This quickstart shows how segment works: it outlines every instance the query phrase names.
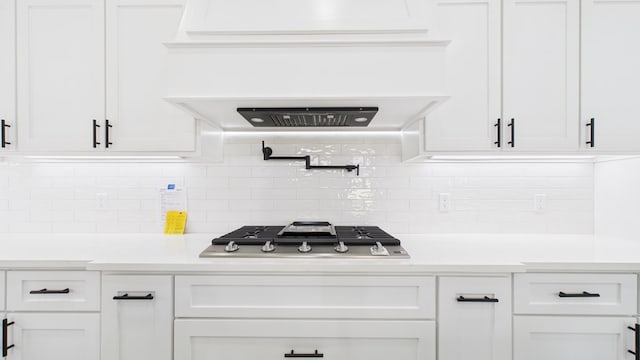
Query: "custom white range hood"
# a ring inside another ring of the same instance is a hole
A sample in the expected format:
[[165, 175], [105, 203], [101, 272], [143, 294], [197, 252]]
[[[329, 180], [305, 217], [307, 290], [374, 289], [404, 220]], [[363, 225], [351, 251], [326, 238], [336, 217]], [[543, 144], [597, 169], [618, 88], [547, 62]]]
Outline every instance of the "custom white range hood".
[[[226, 130], [249, 130], [258, 129], [237, 112], [237, 108], [378, 107], [378, 112], [367, 127], [357, 129], [398, 130], [430, 111], [447, 98], [444, 88], [445, 54], [447, 41], [431, 40], [427, 33], [430, 11], [423, 0], [242, 0], [187, 0], [184, 15], [175, 41], [166, 44], [169, 50], [168, 67], [168, 93], [167, 100], [197, 117], [208, 121]], [[304, 129], [319, 129], [313, 125]]]

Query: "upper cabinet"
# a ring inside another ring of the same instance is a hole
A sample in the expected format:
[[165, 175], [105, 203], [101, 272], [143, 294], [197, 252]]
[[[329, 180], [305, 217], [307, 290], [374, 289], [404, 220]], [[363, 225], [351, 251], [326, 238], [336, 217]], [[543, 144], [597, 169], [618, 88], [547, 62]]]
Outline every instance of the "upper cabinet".
[[505, 0], [503, 12], [503, 71], [502, 112], [503, 138], [502, 147], [511, 150], [534, 151], [544, 152], [549, 151], [578, 150], [579, 122], [579, 19], [580, 13], [579, 2], [574, 0]]
[[15, 109], [15, 72], [16, 68], [15, 59], [15, 0], [4, 0], [0, 2], [0, 110], [0, 154], [15, 148], [15, 122], [16, 118]]
[[25, 151], [72, 151], [91, 150], [92, 118], [102, 123], [104, 119], [104, 4], [102, 0], [19, 0], [17, 4], [17, 30], [18, 94], [19, 149]]
[[426, 145], [429, 150], [446, 150], [453, 151], [476, 150], [497, 150], [495, 143], [497, 131], [493, 125], [501, 115], [501, 56], [500, 39], [501, 35], [500, 2], [493, 0], [438, 0], [436, 4], [436, 26], [442, 38], [453, 39], [446, 51], [446, 77], [447, 91], [451, 97], [426, 117]]
[[172, 38], [177, 28], [182, 12], [182, 0], [108, 0], [105, 5], [104, 0], [18, 0], [17, 14], [18, 88], [19, 150], [29, 152], [55, 151], [62, 152], [85, 152], [105, 149], [128, 152], [143, 151], [195, 151], [195, 121], [163, 102], [162, 95], [166, 85], [166, 50], [162, 42]]
[[162, 99], [167, 91], [167, 49], [163, 43], [174, 39], [183, 12], [184, 0], [106, 0], [106, 7], [106, 75], [106, 119], [110, 119], [110, 136], [113, 140], [110, 149], [121, 151], [195, 151], [195, 119]]
[[582, 83], [581, 119], [583, 127], [581, 147], [602, 151], [640, 151], [640, 108], [637, 104], [640, 94], [640, 28], [640, 0], [582, 0]]
[[452, 98], [426, 117], [424, 125], [424, 142], [422, 152], [455, 151], [562, 151], [578, 149], [579, 71], [579, 3], [571, 0], [505, 0], [501, 10], [500, 1], [486, 0], [438, 0], [437, 7], [438, 30], [452, 41], [447, 51], [447, 85]]

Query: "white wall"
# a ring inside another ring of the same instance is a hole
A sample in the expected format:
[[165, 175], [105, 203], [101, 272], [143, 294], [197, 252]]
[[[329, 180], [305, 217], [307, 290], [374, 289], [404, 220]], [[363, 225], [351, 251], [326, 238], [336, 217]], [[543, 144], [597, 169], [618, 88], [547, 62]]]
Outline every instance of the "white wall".
[[637, 240], [640, 236], [640, 158], [616, 161], [600, 162], [595, 165], [594, 183], [595, 199], [595, 234], [601, 238], [614, 238], [630, 240]]
[[[393, 233], [473, 232], [568, 233], [593, 233], [593, 164], [524, 164], [450, 163], [406, 164], [400, 163], [400, 144], [396, 136], [347, 135], [343, 134], [321, 137], [303, 134], [284, 136], [271, 134], [258, 137], [254, 135], [226, 136], [225, 162], [217, 164], [169, 163], [17, 163], [11, 160], [0, 164], [0, 232], [160, 232], [158, 189], [172, 182], [188, 190], [188, 232], [221, 233], [245, 224], [284, 224], [295, 219], [327, 219], [337, 224], [376, 224]], [[260, 146], [262, 138], [274, 149], [274, 155], [310, 154], [324, 164], [360, 163], [361, 175], [339, 171], [306, 171], [301, 163], [284, 161], [263, 161]], [[438, 212], [438, 193], [450, 193], [453, 200], [453, 211], [446, 213]], [[547, 208], [542, 214], [533, 211], [533, 194], [547, 194]], [[100, 201], [96, 194], [106, 194], [106, 201]]]

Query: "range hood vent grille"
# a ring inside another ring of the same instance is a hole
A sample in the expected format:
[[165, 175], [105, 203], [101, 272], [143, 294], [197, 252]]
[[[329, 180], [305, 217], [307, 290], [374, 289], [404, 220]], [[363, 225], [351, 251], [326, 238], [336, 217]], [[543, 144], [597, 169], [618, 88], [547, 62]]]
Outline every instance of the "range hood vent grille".
[[308, 108], [237, 108], [237, 110], [249, 123], [255, 127], [367, 127], [378, 111], [378, 107], [310, 107]]

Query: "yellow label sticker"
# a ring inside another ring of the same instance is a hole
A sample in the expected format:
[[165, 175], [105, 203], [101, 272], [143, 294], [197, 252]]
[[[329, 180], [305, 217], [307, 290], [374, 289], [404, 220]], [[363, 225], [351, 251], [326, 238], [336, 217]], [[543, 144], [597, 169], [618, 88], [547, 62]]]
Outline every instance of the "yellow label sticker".
[[187, 212], [185, 211], [167, 211], [164, 232], [164, 234], [184, 234], [186, 224]]

